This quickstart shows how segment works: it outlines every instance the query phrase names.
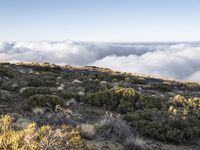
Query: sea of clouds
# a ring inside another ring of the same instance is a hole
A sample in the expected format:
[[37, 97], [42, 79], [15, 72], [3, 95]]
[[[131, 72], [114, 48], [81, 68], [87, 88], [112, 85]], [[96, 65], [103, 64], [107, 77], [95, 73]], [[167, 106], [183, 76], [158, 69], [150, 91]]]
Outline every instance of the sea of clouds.
[[0, 60], [2, 61], [19, 62], [17, 61], [36, 62], [48, 62], [58, 64], [67, 64], [79, 66], [91, 65], [110, 68], [116, 70], [129, 72], [146, 74], [157, 75], [164, 77], [168, 77], [183, 80], [200, 81], [200, 42], [186, 43], [118, 43], [95, 43], [79, 42], [66, 41], [62, 42], [0, 42]]

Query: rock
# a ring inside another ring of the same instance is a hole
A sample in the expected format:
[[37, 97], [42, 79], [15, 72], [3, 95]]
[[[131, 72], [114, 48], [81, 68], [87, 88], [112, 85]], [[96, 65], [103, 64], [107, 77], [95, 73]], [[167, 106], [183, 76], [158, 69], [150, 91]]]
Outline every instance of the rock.
[[24, 87], [20, 89], [19, 92], [19, 93], [23, 93], [25, 89], [26, 91], [27, 87]]
[[105, 81], [101, 81], [100, 84], [107, 84], [107, 82]]
[[65, 85], [63, 84], [62, 84], [56, 89], [61, 91], [64, 90]]
[[61, 80], [63, 78], [61, 77], [57, 77], [58, 80]]
[[23, 69], [19, 69], [18, 71], [22, 74], [25, 74], [27, 72]]
[[19, 84], [15, 83], [13, 83], [12, 86], [12, 88], [18, 88], [19, 86]]
[[82, 91], [79, 91], [77, 94], [80, 96], [84, 96], [86, 94]]
[[79, 84], [83, 82], [82, 81], [76, 79], [72, 82], [75, 83]]

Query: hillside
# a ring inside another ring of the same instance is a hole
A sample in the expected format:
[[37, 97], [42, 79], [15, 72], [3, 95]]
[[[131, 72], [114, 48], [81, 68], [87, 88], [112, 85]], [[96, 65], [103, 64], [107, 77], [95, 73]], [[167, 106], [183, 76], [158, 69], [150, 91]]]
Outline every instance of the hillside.
[[113, 150], [118, 149], [132, 150], [161, 149], [161, 150], [174, 149], [200, 149], [200, 84], [193, 82], [183, 82], [145, 76], [139, 76], [126, 73], [118, 72], [105, 68], [101, 68], [90, 66], [81, 67], [65, 66], [59, 66], [47, 63], [42, 64], [30, 63], [29, 64], [23, 63], [14, 64], [6, 63], [0, 63], [0, 113], [2, 116], [0, 120], [0, 149], [100, 149], [105, 150], [109, 149]]

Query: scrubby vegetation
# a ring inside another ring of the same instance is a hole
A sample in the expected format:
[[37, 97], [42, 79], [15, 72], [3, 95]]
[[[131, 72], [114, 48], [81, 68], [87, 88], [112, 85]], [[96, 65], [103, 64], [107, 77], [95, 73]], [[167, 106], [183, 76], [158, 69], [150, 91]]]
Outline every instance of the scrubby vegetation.
[[61, 95], [59, 96], [66, 100], [69, 100], [71, 98], [75, 98], [76, 100], [80, 100], [80, 94], [79, 96], [76, 92], [64, 91], [62, 93], [61, 91], [59, 95]]
[[[47, 63], [41, 64], [26, 64], [22, 63], [16, 64], [2, 63], [0, 66], [0, 114], [14, 114], [17, 118], [15, 119], [7, 115], [2, 117], [0, 123], [0, 149], [43, 149], [42, 144], [45, 148], [49, 144], [50, 148], [59, 149], [61, 145], [65, 148], [88, 148], [81, 136], [89, 141], [101, 137], [122, 144], [127, 150], [131, 140], [123, 133], [125, 128], [130, 128], [130, 135], [135, 134], [166, 143], [177, 144], [198, 145], [200, 138], [200, 93], [199, 95], [200, 84], [193, 82], [183, 82], [158, 79], [142, 76], [136, 76], [126, 73], [115, 72], [109, 69], [89, 66], [85, 67], [59, 66]], [[108, 121], [105, 125], [91, 124], [103, 118], [103, 114], [98, 112], [98, 108], [110, 116], [116, 122]], [[70, 137], [72, 130], [77, 140], [72, 147], [70, 147]], [[24, 128], [19, 128], [16, 124], [20, 118], [24, 118]], [[125, 122], [119, 125], [114, 125], [119, 118]], [[121, 117], [113, 118], [113, 114], [119, 115]], [[80, 136], [77, 126], [80, 126], [81, 132]], [[123, 136], [127, 139], [120, 140]], [[78, 109], [85, 106], [86, 109]], [[110, 135], [106, 134], [109, 130]], [[56, 145], [50, 142], [56, 142]], [[109, 114], [110, 110], [113, 113]]]
[[1, 65], [0, 68], [0, 77], [7, 77], [11, 78], [14, 77], [14, 73], [13, 75], [12, 70], [11, 71], [8, 67]]
[[179, 87], [182, 89], [186, 89], [190, 91], [199, 91], [200, 89], [200, 84], [195, 82], [182, 82], [184, 83], [179, 83]]
[[38, 127], [36, 123], [31, 123], [26, 126], [22, 129], [17, 129], [14, 120], [14, 118], [8, 115], [7, 115], [0, 117], [0, 149], [5, 150], [20, 150], [18, 149], [24, 150], [28, 149], [28, 150], [49, 149], [72, 149], [70, 150], [79, 149], [86, 149], [84, 150], [94, 149], [91, 147], [86, 145], [84, 141], [81, 137], [78, 129], [77, 128], [73, 128], [67, 125], [64, 125], [58, 128], [47, 125], [46, 126]]
[[42, 86], [47, 87], [54, 87], [56, 86], [55, 79], [54, 77], [50, 77], [46, 76], [48, 77], [44, 76], [41, 77], [37, 76], [39, 77], [30, 76], [28, 78], [27, 76], [25, 80], [27, 81], [28, 86], [38, 87]]
[[157, 84], [153, 84], [151, 88], [159, 91], [165, 92], [169, 92], [173, 90], [173, 86], [172, 88], [169, 84], [163, 83], [155, 83]]
[[103, 105], [106, 109], [111, 110], [116, 110], [121, 113], [123, 114], [127, 112], [129, 112], [134, 109], [135, 106], [134, 105], [138, 99], [139, 97], [139, 95], [134, 89], [130, 88], [124, 88], [116, 87], [118, 88], [113, 88], [109, 90], [107, 90], [100, 92], [91, 93], [86, 96], [85, 97], [85, 101], [90, 104], [94, 106], [103, 107]]
[[173, 143], [178, 144], [193, 140], [200, 138], [200, 128], [199, 124], [200, 116], [200, 98], [191, 98], [187, 99], [183, 97], [178, 95], [170, 99], [152, 96], [142, 96], [137, 93], [134, 89], [130, 88], [118, 88], [120, 87], [100, 92], [91, 93], [86, 96], [85, 99], [86, 102], [91, 105], [100, 107], [104, 107], [109, 110], [115, 111], [125, 115], [124, 119], [129, 122], [131, 126], [135, 128], [142, 134], [149, 137], [165, 142], [169, 142]]
[[31, 87], [23, 89], [22, 88], [21, 94], [23, 97], [28, 98], [31, 96], [38, 94], [42, 94], [45, 95], [49, 94], [49, 96], [52, 92], [49, 88], [45, 87]]
[[49, 107], [53, 109], [54, 109], [56, 105], [60, 105], [63, 106], [64, 104], [63, 98], [62, 100], [60, 97], [59, 97], [55, 95], [43, 95], [37, 94], [32, 96], [28, 99], [27, 103], [27, 107], [31, 108], [38, 107]]
[[155, 104], [151, 109], [147, 108], [142, 109], [132, 112], [126, 114], [125, 118], [131, 125], [132, 126], [138, 129], [143, 135], [148, 136], [155, 139], [166, 142], [171, 142], [177, 144], [178, 144], [198, 139], [200, 138], [200, 128], [199, 124], [200, 116], [199, 118], [200, 112], [200, 103], [199, 98], [190, 98], [186, 99], [185, 97], [178, 95], [173, 97], [168, 101], [162, 102], [168, 107], [162, 107], [161, 106], [159, 110], [156, 102]]

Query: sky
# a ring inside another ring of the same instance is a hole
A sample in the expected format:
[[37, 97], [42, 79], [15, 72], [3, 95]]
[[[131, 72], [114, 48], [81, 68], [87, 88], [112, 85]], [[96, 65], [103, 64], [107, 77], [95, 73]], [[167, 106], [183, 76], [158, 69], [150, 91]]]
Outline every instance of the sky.
[[66, 64], [78, 66], [82, 66], [89, 65], [110, 68], [116, 70], [134, 73], [153, 75], [181, 80], [200, 81], [200, 0], [0, 0], [0, 61], [17, 62], [21, 61], [30, 62], [46, 62], [64, 65]]
[[0, 0], [0, 41], [61, 41], [70, 40], [75, 41], [108, 42], [141, 42], [164, 41], [200, 41], [200, 0], [120, 0]]

